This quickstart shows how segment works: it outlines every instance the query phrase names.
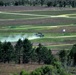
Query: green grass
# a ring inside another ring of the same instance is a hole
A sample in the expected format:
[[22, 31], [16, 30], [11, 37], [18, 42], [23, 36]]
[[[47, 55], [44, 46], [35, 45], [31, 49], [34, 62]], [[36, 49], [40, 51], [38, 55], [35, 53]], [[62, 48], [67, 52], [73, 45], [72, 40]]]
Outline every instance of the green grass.
[[[72, 32], [70, 32], [69, 33], [67, 32], [65, 34], [62, 31], [64, 29], [64, 26], [66, 28], [66, 31], [70, 31], [70, 29], [74, 29], [75, 28], [75, 25], [39, 26], [37, 24], [35, 27], [34, 25], [20, 25], [20, 26], [13, 26], [11, 25], [11, 26], [2, 26], [0, 27], [0, 33], [5, 32], [5, 33], [7, 32], [7, 33], [10, 33], [11, 32], [11, 33], [14, 32], [14, 33], [18, 33], [19, 32], [20, 33], [20, 32], [23, 32], [23, 33], [25, 32], [25, 33], [30, 33], [31, 32], [31, 33], [37, 33], [38, 32], [44, 33], [45, 35], [49, 37], [49, 35], [54, 36], [54, 32], [57, 37], [59, 35], [59, 36], [69, 36], [69, 35], [76, 35], [75, 33]], [[68, 29], [68, 26], [70, 29]], [[53, 33], [52, 33], [53, 32]], [[46, 33], [46, 34], [45, 34]]]
[[19, 15], [7, 14], [0, 13], [0, 19], [24, 19], [35, 18], [42, 17], [40, 16], [35, 16], [23, 15]]
[[71, 49], [73, 45], [74, 44], [64, 44], [62, 45], [57, 45], [45, 46], [48, 48], [52, 50], [71, 50]]
[[58, 36], [71, 36], [76, 35], [76, 33], [43, 33], [45, 36], [46, 37]]
[[[2, 25], [11, 25], [12, 26], [12, 25], [15, 25], [15, 23], [14, 22], [18, 23], [16, 25], [19, 25], [20, 24], [20, 25], [25, 23], [25, 26], [26, 24], [30, 25], [30, 20], [32, 25], [32, 24], [36, 26], [36, 25], [40, 25], [41, 26], [41, 25], [45, 25], [45, 26], [48, 25], [51, 26], [52, 25], [52, 26], [54, 25], [57, 26], [57, 25], [67, 25], [68, 24], [68, 25], [75, 24], [76, 25], [76, 21], [75, 18], [69, 17], [67, 19], [66, 17], [60, 17], [59, 19], [58, 17], [55, 17], [54, 18], [53, 17], [52, 18], [48, 16], [45, 16], [45, 15], [42, 16], [42, 14], [39, 15], [30, 15], [28, 12], [27, 14], [26, 13], [24, 15], [22, 13], [19, 14], [19, 13], [18, 14], [17, 13], [16, 14], [15, 13], [14, 14], [10, 12], [3, 12], [3, 13], [0, 13], [0, 21]], [[6, 22], [9, 21], [9, 22], [12, 20], [13, 20], [14, 22], [12, 22], [8, 24], [7, 23], [3, 23], [3, 22]], [[73, 12], [70, 15], [66, 13], [66, 14], [61, 14], [61, 15], [68, 15], [69, 16], [74, 13]], [[53, 11], [54, 12], [56, 13], [57, 12], [61, 13], [62, 11], [60, 12], [60, 11]], [[40, 20], [44, 20], [41, 23]], [[39, 11], [39, 12], [44, 12], [44, 11]], [[37, 21], [37, 23], [34, 22], [34, 21]], [[30, 13], [32, 14], [30, 10]], [[35, 11], [32, 11], [32, 12], [35, 12]], [[53, 14], [52, 11], [50, 11]], [[21, 23], [19, 23], [19, 20]], [[25, 21], [23, 22], [23, 21]], [[27, 22], [28, 21], [28, 23]], [[26, 11], [27, 12], [27, 11]], [[37, 11], [36, 11], [37, 12]], [[47, 11], [48, 12], [48, 11]], [[47, 15], [48, 15], [48, 14]], [[57, 15], [57, 14], [56, 14]], [[18, 22], [17, 22], [18, 21]]]
[[32, 31], [41, 30], [45, 30], [46, 28], [49, 29], [49, 27], [51, 28], [50, 29], [54, 28], [52, 25], [51, 27], [49, 26], [39, 26], [29, 25], [21, 25], [19, 26], [4, 26], [6, 27], [2, 26], [0, 29], [1, 30], [34, 30]]
[[26, 13], [30, 14], [34, 14], [45, 15], [59, 15], [66, 14], [70, 14], [73, 13], [71, 14], [76, 13], [76, 10], [70, 10], [60, 11], [62, 10], [59, 11], [55, 10], [57, 11], [53, 11], [49, 10], [50, 11], [24, 11], [26, 12], [23, 11], [18, 13], [23, 13], [28, 14]]
[[32, 40], [32, 42], [43, 43], [49, 42], [50, 43], [55, 43], [60, 42], [60, 43], [64, 42], [65, 43], [68, 39], [68, 41], [75, 40], [76, 40], [76, 37], [69, 37], [67, 38], [43, 38]]
[[[8, 14], [4, 12], [5, 13], [0, 13], [0, 19], [6, 20], [5, 19], [10, 21], [10, 19], [14, 19], [13, 23], [14, 22], [16, 21], [14, 20], [18, 20], [19, 23], [19, 21], [21, 22], [20, 24], [15, 24], [9, 23], [11, 24], [6, 25], [6, 22], [3, 27], [3, 25], [0, 25], [0, 39], [4, 37], [7, 37], [11, 35], [13, 36], [15, 35], [19, 35], [19, 34], [21, 35], [28, 34], [28, 36], [31, 36], [35, 34], [36, 33], [40, 32], [45, 35], [44, 36], [44, 37], [37, 39], [31, 40], [31, 42], [35, 44], [36, 42], [37, 44], [40, 43], [44, 44], [47, 47], [52, 49], [53, 50], [69, 49], [71, 49], [72, 45], [75, 43], [76, 39], [76, 35], [74, 27], [75, 29], [76, 25], [76, 21], [75, 18], [71, 18], [71, 17], [75, 17], [76, 15], [76, 10], [69, 10], [61, 11], [63, 10], [57, 11], [58, 10], [54, 11], [50, 11], [52, 10], [46, 11], [41, 11], [43, 10], [39, 11], [28, 11], [14, 12], [16, 13], [20, 13], [20, 15], [18, 14]], [[48, 18], [48, 15], [52, 16], [53, 15], [65, 15], [69, 16], [68, 18], [64, 17], [58, 18], [59, 17], [51, 18], [52, 17]], [[65, 28], [67, 32], [66, 33], [62, 33], [62, 30]], [[22, 24], [23, 21], [22, 22], [21, 21], [22, 20], [26, 21], [25, 22], [25, 23], [25, 24]], [[36, 21], [39, 23], [34, 23], [34, 21]], [[34, 14], [32, 15], [26, 15], [28, 14]], [[72, 30], [70, 33], [71, 28]], [[28, 23], [26, 23], [26, 22], [28, 21]], [[4, 22], [6, 21], [1, 21]], [[25, 15], [22, 15], [23, 14]], [[37, 15], [34, 15], [35, 14]], [[46, 18], [48, 19], [45, 19]], [[73, 30], [74, 29], [74, 32]]]
[[50, 22], [52, 23], [48, 22], [50, 23], [46, 23], [36, 24], [32, 24], [35, 26], [76, 26], [76, 23], [72, 22], [73, 23], [54, 23]]
[[[36, 25], [37, 26], [31, 25], [18, 25], [20, 26], [14, 25], [15, 26], [11, 25], [9, 26], [0, 26], [0, 33], [4, 32], [7, 33], [13, 33], [11, 32], [16, 33], [21, 33], [19, 32], [26, 33], [31, 33], [29, 32], [34, 33], [41, 32], [42, 33], [46, 36], [44, 37], [48, 36], [46, 37], [55, 36], [71, 36], [76, 35], [76, 33], [71, 32], [69, 33], [65, 32], [67, 33], [62, 33], [62, 31], [64, 28], [65, 27], [67, 32], [67, 29], [69, 32], [71, 28], [72, 29], [76, 28], [75, 27], [75, 25], [63, 25], [51, 26], [47, 26], [43, 25], [45, 26], [42, 26], [38, 25], [40, 26]], [[70, 28], [69, 30], [68, 27]], [[53, 30], [53, 34], [52, 32]]]
[[[73, 45], [74, 44], [61, 44], [57, 45], [48, 45], [50, 46], [43, 45], [49, 49], [51, 49], [53, 51], [54, 50], [58, 51], [59, 50], [71, 50], [71, 49]], [[35, 48], [38, 46], [33, 46]]]
[[76, 19], [76, 15], [69, 15], [69, 17], [75, 17]]

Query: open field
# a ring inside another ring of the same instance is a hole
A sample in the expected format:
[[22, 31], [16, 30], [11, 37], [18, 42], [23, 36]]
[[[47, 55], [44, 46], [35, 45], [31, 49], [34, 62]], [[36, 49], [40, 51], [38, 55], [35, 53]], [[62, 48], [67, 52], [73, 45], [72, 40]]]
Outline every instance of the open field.
[[[6, 7], [6, 10], [3, 6], [2, 8], [4, 9], [0, 9], [0, 30], [1, 38], [0, 36], [1, 40], [3, 37], [7, 37], [8, 38], [10, 36], [22, 35], [26, 35], [26, 33], [29, 37], [34, 35], [34, 34], [39, 32], [45, 35], [44, 36], [44, 37], [39, 38], [31, 40], [35, 47], [36, 45], [37, 47], [38, 43], [41, 43], [49, 48], [52, 48], [52, 50], [57, 49], [55, 50], [66, 49], [70, 49], [72, 46], [76, 41], [76, 15], [76, 11], [75, 7], [74, 9], [62, 8], [64, 9], [58, 8], [48, 8], [40, 7], [42, 8], [38, 7], [29, 7], [29, 10], [26, 6], [25, 9], [22, 5], [22, 7]], [[67, 30], [65, 31], [67, 32], [63, 33], [63, 29]], [[67, 47], [64, 46], [68, 45], [67, 46]]]
[[[65, 50], [69, 50], [73, 47], [71, 46], [76, 43], [76, 8], [55, 8], [39, 7], [28, 7], [21, 6], [13, 7], [15, 6], [8, 7], [9, 6], [5, 7], [0, 7], [0, 40], [3, 41], [11, 39], [10, 42], [11, 40], [13, 44], [20, 38], [22, 39], [27, 37], [28, 38], [30, 39], [34, 46], [32, 47], [37, 47], [38, 44], [41, 43], [45, 46], [49, 48], [54, 52], [52, 53], [56, 53], [56, 51], [58, 52], [60, 50], [67, 49]], [[39, 64], [33, 65], [28, 64], [30, 65], [25, 64], [27, 65], [21, 65], [23, 64], [19, 65], [13, 64], [14, 65], [8, 64], [0, 64], [0, 75], [10, 75], [10, 73], [15, 73], [15, 72], [19, 73], [21, 70], [26, 69], [28, 71], [34, 70], [35, 68], [40, 67], [43, 65], [37, 65]], [[45, 36], [43, 37], [36, 37], [35, 34], [37, 33], [41, 33]], [[62, 31], [65, 29], [65, 32]], [[31, 39], [32, 38], [34, 39]]]
[[[76, 12], [76, 10], [71, 10], [73, 11], [68, 10], [62, 11], [64, 10], [54, 10], [56, 11], [52, 10], [54, 11], [49, 10], [45, 10], [41, 11], [42, 10], [38, 11], [34, 10], [32, 11], [18, 11], [20, 13], [27, 13], [32, 14], [45, 15], [57, 15], [68, 14], [66, 15], [71, 14], [75, 14]], [[17, 13], [17, 11], [15, 12]], [[45, 13], [44, 14], [44, 12], [45, 12]]]

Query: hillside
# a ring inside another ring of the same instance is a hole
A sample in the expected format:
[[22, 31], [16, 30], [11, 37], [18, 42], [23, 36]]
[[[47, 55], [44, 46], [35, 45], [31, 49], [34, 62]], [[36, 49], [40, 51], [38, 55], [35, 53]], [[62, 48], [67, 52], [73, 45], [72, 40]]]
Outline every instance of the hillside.
[[[5, 6], [1, 7], [0, 8], [0, 42], [0, 52], [2, 49], [4, 53], [2, 55], [6, 54], [5, 55], [4, 57], [6, 59], [5, 57], [5, 56], [9, 55], [5, 53], [8, 53], [11, 55], [12, 52], [7, 52], [8, 51], [14, 48], [11, 47], [9, 45], [7, 49], [6, 46], [7, 48], [6, 42], [11, 42], [13, 46], [14, 46], [19, 39], [24, 40], [25, 38], [29, 39], [33, 46], [31, 50], [33, 50], [37, 48], [40, 42], [42, 44], [42, 48], [44, 45], [46, 49], [47, 46], [47, 50], [51, 50], [53, 54], [58, 54], [56, 53], [62, 50], [68, 51], [68, 54], [72, 48], [73, 45], [76, 44], [76, 8], [71, 8], [65, 7], [67, 8], [53, 7], [37, 6], [9, 6], [3, 7]], [[12, 73], [18, 73], [18, 75], [21, 71], [21, 70], [25, 69], [25, 70], [30, 72], [44, 65], [44, 64], [41, 63], [41, 65], [37, 64], [37, 62], [25, 64], [15, 64], [14, 61], [9, 63], [7, 62], [5, 64], [2, 62], [0, 62], [0, 75], [10, 75]], [[76, 71], [76, 68], [71, 67], [67, 67], [66, 69], [68, 68], [68, 72], [72, 72]], [[23, 49], [23, 46], [22, 48], [18, 45], [16, 45], [20, 48], [17, 50]], [[5, 43], [3, 47], [3, 42]], [[0, 56], [0, 59], [2, 59], [3, 57], [1, 58]], [[7, 0], [3, 1], [5, 2]], [[29, 50], [28, 48], [27, 52]], [[17, 52], [16, 56], [18, 54]], [[2, 41], [2, 46], [1, 44]], [[28, 44], [23, 44], [26, 45]], [[56, 72], [58, 71], [53, 71]], [[43, 54], [42, 52], [41, 54]], [[58, 58], [57, 60], [59, 60]], [[6, 52], [5, 51], [6, 49]], [[0, 55], [1, 56], [1, 53]], [[46, 57], [46, 54], [45, 55]], [[56, 67], [55, 68], [56, 70]]]

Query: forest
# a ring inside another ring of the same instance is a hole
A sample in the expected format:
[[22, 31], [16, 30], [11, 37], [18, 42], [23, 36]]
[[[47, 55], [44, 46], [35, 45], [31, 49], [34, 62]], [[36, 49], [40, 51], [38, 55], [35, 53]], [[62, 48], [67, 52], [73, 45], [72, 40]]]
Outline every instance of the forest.
[[41, 4], [41, 6], [54, 7], [74, 7], [72, 8], [76, 7], [76, 1], [74, 0], [14, 0], [8, 1], [10, 0], [4, 1], [6, 0], [0, 0], [0, 6], [20, 6], [18, 5], [27, 6], [40, 6]]

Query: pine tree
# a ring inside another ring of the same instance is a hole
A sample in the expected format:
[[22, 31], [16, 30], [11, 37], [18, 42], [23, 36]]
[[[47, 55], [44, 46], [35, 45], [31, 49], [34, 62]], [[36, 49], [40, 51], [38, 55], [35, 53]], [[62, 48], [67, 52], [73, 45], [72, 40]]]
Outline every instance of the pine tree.
[[76, 44], [74, 44], [71, 50], [69, 55], [71, 59], [69, 60], [73, 59], [74, 61], [73, 65], [76, 65]]
[[42, 5], [43, 7], [44, 1], [45, 0], [40, 0], [41, 7]]
[[37, 55], [38, 59], [38, 63], [41, 64], [39, 63], [44, 62], [46, 64], [50, 64], [52, 59], [53, 59], [52, 56], [51, 50], [49, 50], [44, 46], [40, 44], [39, 44], [36, 50]]
[[12, 44], [9, 42], [4, 42], [2, 46], [2, 60], [5, 64], [7, 61], [9, 64], [10, 60], [11, 62], [13, 58], [13, 50], [14, 52]]
[[21, 57], [23, 54], [22, 55], [23, 51], [23, 44], [21, 39], [19, 39], [16, 44], [15, 47], [15, 62], [19, 64], [21, 63]]
[[60, 60], [61, 61], [63, 66], [66, 67], [67, 63], [68, 56], [68, 52], [65, 50], [60, 50], [59, 54]]
[[37, 57], [36, 49], [35, 48], [31, 50], [30, 58], [31, 62], [32, 64], [32, 62], [36, 62], [38, 58]]
[[23, 42], [23, 63], [28, 63], [30, 60], [30, 53], [31, 55], [32, 46], [31, 42], [27, 39], [26, 38]]

